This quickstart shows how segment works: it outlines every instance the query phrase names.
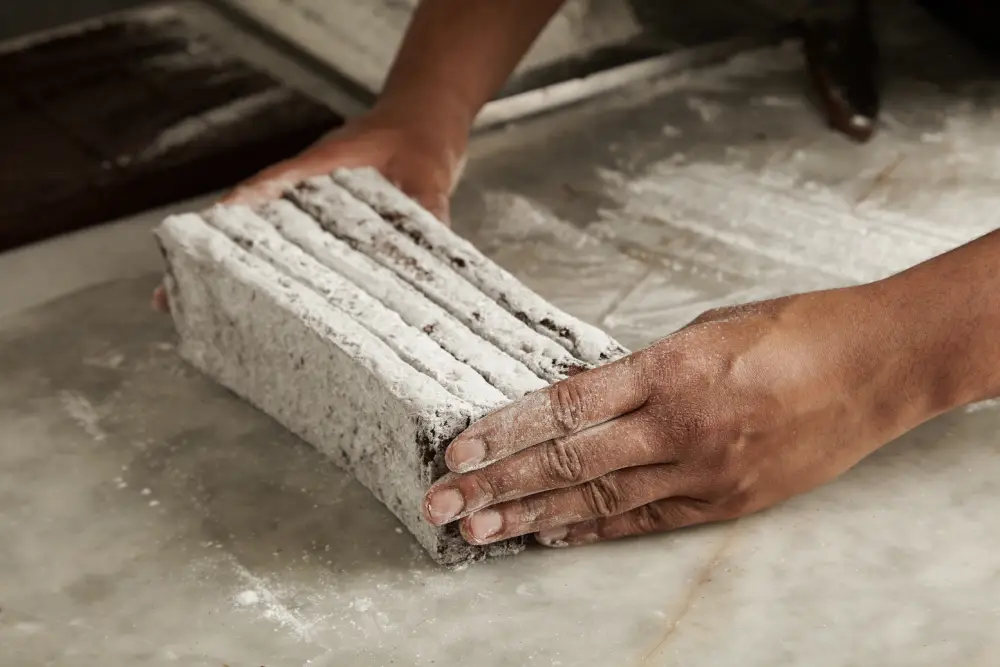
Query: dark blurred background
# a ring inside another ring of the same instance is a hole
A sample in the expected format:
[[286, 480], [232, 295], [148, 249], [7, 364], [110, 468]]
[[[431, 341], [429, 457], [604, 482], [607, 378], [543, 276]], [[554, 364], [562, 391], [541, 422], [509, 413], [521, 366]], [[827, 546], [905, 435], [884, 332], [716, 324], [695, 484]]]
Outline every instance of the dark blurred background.
[[34, 0], [27, 2], [20, 0], [4, 0], [0, 5], [0, 39], [38, 30], [142, 4], [144, 0]]

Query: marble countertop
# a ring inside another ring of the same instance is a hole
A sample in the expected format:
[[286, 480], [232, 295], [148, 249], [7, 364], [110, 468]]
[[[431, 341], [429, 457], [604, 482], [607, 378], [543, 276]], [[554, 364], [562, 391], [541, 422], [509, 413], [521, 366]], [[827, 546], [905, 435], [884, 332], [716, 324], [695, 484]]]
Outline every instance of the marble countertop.
[[[1000, 408], [988, 402], [939, 419], [891, 444], [834, 483], [760, 514], [736, 522], [576, 550], [540, 551], [455, 572], [438, 569], [365, 490], [263, 415], [202, 378], [176, 358], [170, 322], [147, 308], [160, 261], [147, 234], [159, 212], [0, 256], [0, 661], [5, 665], [300, 665], [364, 667], [386, 665], [704, 666], [991, 665], [1000, 646], [1000, 514], [998, 504]], [[999, 226], [997, 86], [976, 69], [913, 68], [902, 58], [888, 89], [884, 125], [872, 144], [858, 147], [827, 131], [803, 99], [796, 49], [778, 48], [751, 53], [694, 76], [681, 76], [478, 139], [456, 206], [457, 229], [557, 305], [605, 327], [631, 347], [647, 344], [715, 305], [878, 278]]]

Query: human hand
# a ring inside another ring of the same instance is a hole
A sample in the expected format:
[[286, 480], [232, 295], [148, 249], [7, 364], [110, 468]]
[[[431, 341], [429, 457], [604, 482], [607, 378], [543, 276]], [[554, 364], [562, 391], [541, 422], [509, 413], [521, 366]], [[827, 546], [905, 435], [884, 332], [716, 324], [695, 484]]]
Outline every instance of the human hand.
[[469, 543], [483, 544], [531, 533], [546, 546], [570, 546], [735, 518], [769, 506], [835, 478], [882, 445], [940, 411], [914, 373], [914, 351], [899, 337], [908, 327], [898, 322], [877, 285], [794, 296], [706, 313], [679, 332], [620, 361], [576, 376], [533, 394], [478, 421], [452, 442], [446, 453], [447, 466], [455, 473], [436, 483], [424, 498], [424, 518], [436, 526], [459, 520], [461, 532]]
[[322, 138], [299, 155], [270, 167], [236, 187], [223, 201], [252, 205], [275, 199], [295, 183], [314, 176], [327, 174], [338, 168], [375, 167], [393, 184], [447, 224], [449, 216], [449, 199], [463, 167], [469, 127], [462, 123], [452, 124], [420, 114], [419, 110], [376, 107], [373, 111], [353, 120]]
[[[325, 136], [300, 154], [270, 167], [244, 182], [223, 198], [222, 202], [253, 205], [279, 198], [291, 185], [308, 178], [329, 173], [338, 168], [374, 167], [402, 191], [417, 201], [445, 224], [449, 224], [449, 199], [464, 166], [469, 127], [464, 117], [448, 122], [449, 113], [421, 113], [421, 106], [387, 105], [351, 121]], [[160, 285], [153, 294], [153, 306], [165, 313], [170, 310], [165, 289]]]

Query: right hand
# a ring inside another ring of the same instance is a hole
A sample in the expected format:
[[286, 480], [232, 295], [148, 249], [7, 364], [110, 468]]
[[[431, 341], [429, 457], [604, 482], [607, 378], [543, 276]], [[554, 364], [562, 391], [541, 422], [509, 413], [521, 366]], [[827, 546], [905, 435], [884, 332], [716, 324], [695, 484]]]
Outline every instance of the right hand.
[[[325, 136], [298, 155], [271, 166], [240, 184], [222, 199], [223, 203], [254, 205], [278, 198], [293, 184], [308, 178], [329, 173], [338, 168], [374, 167], [399, 189], [417, 201], [445, 224], [449, 224], [449, 200], [464, 165], [469, 128], [464, 122], [442, 122], [443, 115], [420, 113], [411, 107], [406, 110], [376, 106], [372, 111], [349, 122]], [[162, 285], [153, 292], [153, 307], [163, 312], [169, 311], [166, 292]]]
[[444, 458], [453, 474], [436, 483], [425, 497], [424, 516], [435, 527], [457, 521], [465, 540], [478, 546], [534, 532], [545, 546], [571, 546], [731, 519], [755, 512], [834, 479], [885, 443], [935, 415], [969, 401], [967, 391], [950, 391], [941, 368], [955, 367], [953, 327], [947, 319], [931, 324], [932, 317], [906, 317], [911, 304], [927, 294], [921, 284], [892, 279], [877, 284], [787, 297], [708, 312], [681, 331], [619, 361], [580, 374], [532, 394], [477, 421], [450, 444]]

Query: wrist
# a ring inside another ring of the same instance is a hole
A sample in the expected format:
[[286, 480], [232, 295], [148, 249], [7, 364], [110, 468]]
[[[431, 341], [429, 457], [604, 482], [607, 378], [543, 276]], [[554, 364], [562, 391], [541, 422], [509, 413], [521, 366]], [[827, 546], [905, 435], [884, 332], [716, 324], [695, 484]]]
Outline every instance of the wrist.
[[863, 287], [879, 305], [886, 333], [880, 352], [886, 359], [894, 361], [903, 396], [919, 414], [922, 421], [972, 403], [997, 395], [998, 379], [992, 361], [995, 357], [994, 344], [983, 345], [983, 322], [978, 321], [977, 308], [970, 303], [960, 289], [940, 289], [948, 284], [933, 272], [917, 268]]
[[370, 113], [381, 122], [411, 133], [436, 136], [450, 147], [460, 146], [464, 149], [473, 125], [478, 109], [446, 85], [415, 81], [410, 84], [387, 87]]

